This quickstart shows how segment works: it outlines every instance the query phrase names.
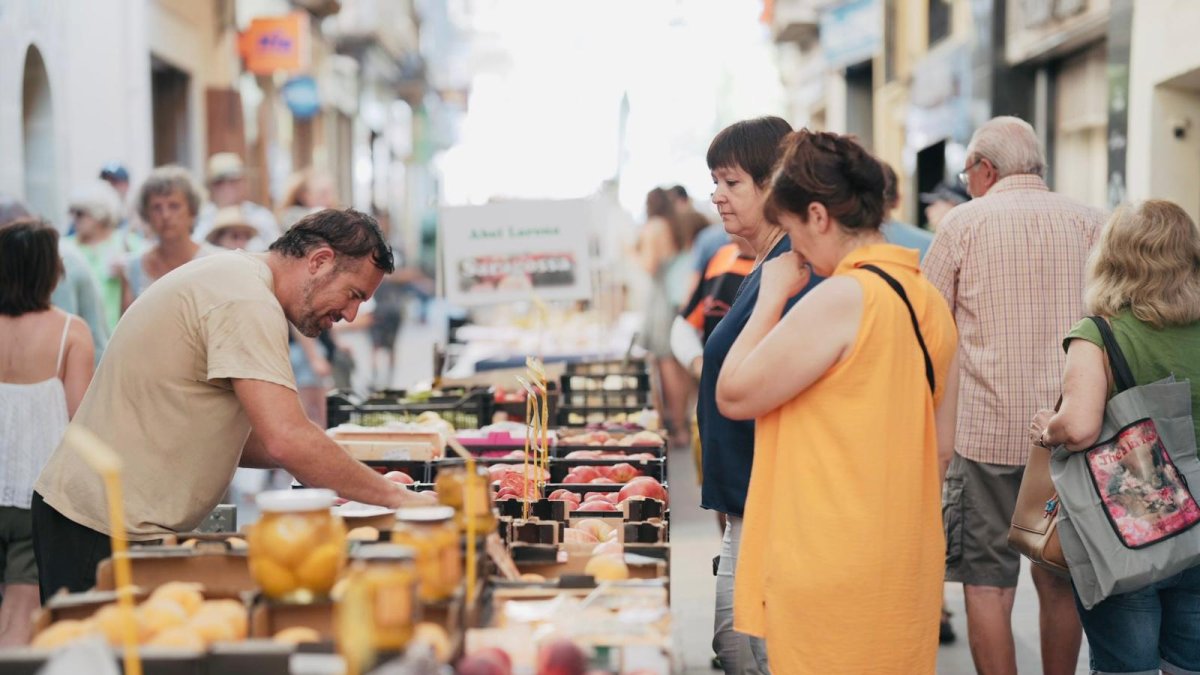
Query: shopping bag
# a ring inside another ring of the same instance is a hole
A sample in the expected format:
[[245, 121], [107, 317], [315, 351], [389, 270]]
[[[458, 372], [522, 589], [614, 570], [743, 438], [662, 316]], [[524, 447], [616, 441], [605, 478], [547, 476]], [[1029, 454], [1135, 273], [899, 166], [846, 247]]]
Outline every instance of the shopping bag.
[[1090, 609], [1107, 597], [1138, 590], [1200, 563], [1200, 508], [1190, 486], [1200, 486], [1200, 462], [1197, 458], [1189, 383], [1169, 377], [1151, 384], [1137, 385], [1106, 321], [1093, 316], [1104, 340], [1117, 392], [1107, 403], [1099, 442], [1084, 452], [1071, 452], [1060, 446], [1050, 454], [1050, 473], [1060, 499], [1060, 513], [1057, 527], [1066, 562], [1083, 607]]

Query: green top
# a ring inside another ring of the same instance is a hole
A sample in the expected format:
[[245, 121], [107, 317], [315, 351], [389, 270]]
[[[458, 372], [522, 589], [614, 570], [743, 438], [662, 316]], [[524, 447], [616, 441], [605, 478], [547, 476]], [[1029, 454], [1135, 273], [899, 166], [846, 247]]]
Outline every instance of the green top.
[[[1140, 321], [1126, 310], [1108, 322], [1138, 384], [1146, 384], [1157, 381], [1173, 374], [1177, 380], [1189, 380], [1191, 385], [1193, 422], [1200, 442], [1200, 320], [1184, 326], [1173, 326], [1159, 329]], [[1098, 329], [1090, 319], [1084, 319], [1075, 325], [1064, 340], [1064, 349], [1068, 349], [1071, 339], [1083, 339], [1104, 349], [1103, 340]]]
[[114, 231], [108, 239], [97, 244], [82, 244], [74, 234], [69, 239], [75, 243], [87, 261], [93, 277], [100, 291], [109, 333], [113, 331], [121, 313], [122, 294], [120, 278], [114, 271], [130, 252], [141, 250], [142, 244], [140, 238], [135, 235]]

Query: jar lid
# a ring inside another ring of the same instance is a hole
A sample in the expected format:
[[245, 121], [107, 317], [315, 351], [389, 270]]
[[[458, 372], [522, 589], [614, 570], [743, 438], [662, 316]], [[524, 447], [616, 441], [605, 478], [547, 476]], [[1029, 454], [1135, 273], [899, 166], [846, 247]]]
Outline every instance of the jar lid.
[[261, 511], [277, 513], [318, 511], [331, 509], [337, 497], [334, 491], [327, 489], [295, 489], [269, 491], [261, 493], [256, 497], [256, 502]]
[[353, 552], [352, 557], [357, 560], [380, 561], [402, 561], [415, 559], [415, 552], [412, 547], [395, 544], [368, 544], [358, 546]]
[[455, 508], [448, 506], [427, 506], [423, 507], [405, 507], [397, 509], [395, 518], [399, 521], [414, 522], [438, 522], [452, 519], [455, 515]]

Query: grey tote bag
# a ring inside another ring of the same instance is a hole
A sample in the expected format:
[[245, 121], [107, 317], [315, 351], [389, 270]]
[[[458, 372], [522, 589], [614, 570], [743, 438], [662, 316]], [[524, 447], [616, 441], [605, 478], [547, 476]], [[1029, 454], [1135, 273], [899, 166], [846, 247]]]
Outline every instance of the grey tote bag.
[[1058, 531], [1074, 585], [1084, 607], [1090, 609], [1107, 597], [1138, 590], [1200, 563], [1200, 511], [1191, 486], [1200, 487], [1200, 462], [1197, 458], [1189, 382], [1169, 378], [1138, 386], [1108, 324], [1100, 317], [1092, 317], [1103, 337], [1117, 392], [1107, 403], [1099, 442], [1084, 452], [1071, 452], [1060, 446], [1051, 453], [1050, 473], [1062, 502]]

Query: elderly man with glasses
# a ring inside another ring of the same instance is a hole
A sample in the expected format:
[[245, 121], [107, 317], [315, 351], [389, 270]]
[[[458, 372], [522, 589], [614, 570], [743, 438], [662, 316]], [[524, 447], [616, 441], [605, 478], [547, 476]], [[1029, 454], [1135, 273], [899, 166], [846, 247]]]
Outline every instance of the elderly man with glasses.
[[[1103, 213], [1050, 191], [1044, 181], [1045, 161], [1032, 126], [1016, 117], [996, 117], [974, 133], [960, 179], [974, 199], [951, 210], [943, 219], [922, 267], [929, 280], [942, 291], [956, 319], [960, 340], [961, 378], [954, 455], [947, 472], [943, 495], [947, 543], [947, 580], [964, 583], [969, 641], [977, 671], [991, 675], [1017, 674], [1011, 617], [1020, 566], [1019, 555], [1007, 546], [1007, 535], [1027, 457], [1026, 427], [1032, 414], [1056, 401], [1065, 358], [1059, 339], [1082, 317], [1084, 266], [1104, 222]], [[1049, 675], [1074, 673], [1082, 636], [1069, 581], [1035, 567], [1032, 574], [1039, 599], [1043, 672]]]

